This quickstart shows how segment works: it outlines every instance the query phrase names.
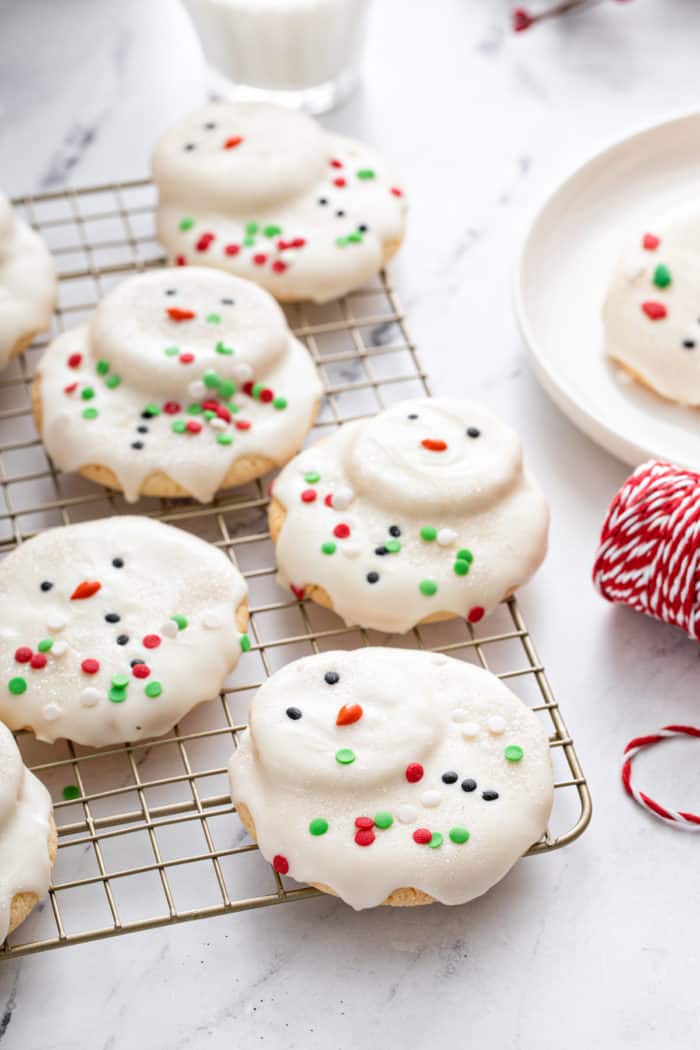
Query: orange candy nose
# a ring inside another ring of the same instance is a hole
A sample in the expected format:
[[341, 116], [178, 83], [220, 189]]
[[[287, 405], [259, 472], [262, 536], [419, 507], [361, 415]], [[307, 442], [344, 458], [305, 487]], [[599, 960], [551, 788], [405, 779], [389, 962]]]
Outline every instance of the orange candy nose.
[[421, 443], [423, 447], [430, 451], [437, 452], [441, 452], [447, 450], [447, 443], [441, 440], [428, 439], [424, 439]]
[[167, 314], [173, 321], [180, 322], [192, 319], [196, 316], [195, 312], [190, 310], [177, 307], [171, 307], [166, 309]]
[[243, 142], [243, 136], [234, 136], [227, 139], [224, 144], [223, 148], [228, 150], [235, 148]]
[[72, 594], [70, 600], [86, 599], [92, 596], [101, 589], [101, 583], [98, 581], [83, 580], [76, 588]]
[[348, 706], [344, 705], [339, 709], [336, 720], [336, 725], [339, 726], [352, 724], [360, 720], [363, 714], [363, 708], [358, 704]]

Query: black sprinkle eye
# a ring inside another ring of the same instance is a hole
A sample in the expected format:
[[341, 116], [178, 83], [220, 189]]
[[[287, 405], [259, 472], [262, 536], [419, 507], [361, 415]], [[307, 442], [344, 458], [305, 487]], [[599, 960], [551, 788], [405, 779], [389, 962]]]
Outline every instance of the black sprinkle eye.
[[302, 712], [299, 708], [295, 707], [288, 707], [286, 710], [286, 714], [289, 718], [293, 720], [299, 720], [302, 716]]
[[220, 302], [224, 305], [234, 305], [234, 300], [231, 298], [222, 298]]
[[112, 559], [112, 567], [119, 568], [123, 568], [124, 564], [124, 560], [119, 557]]
[[129, 640], [129, 636], [124, 634], [117, 636], [116, 643], [121, 646], [128, 644]]
[[136, 441], [131, 443], [131, 447], [134, 449], [139, 450], [143, 449], [144, 445], [145, 444], [141, 441]]
[[390, 535], [397, 538], [401, 535], [401, 530], [399, 526], [395, 525], [391, 525], [388, 530]]
[[329, 203], [327, 198], [323, 197], [319, 198], [317, 203], [322, 206], [326, 206]]
[[442, 781], [446, 784], [453, 784], [457, 781], [458, 777], [458, 773], [455, 771], [446, 771], [442, 776]]
[[191, 151], [195, 149], [195, 144], [193, 143], [188, 143], [184, 145], [184, 150], [187, 151]]
[[149, 432], [149, 428], [145, 425], [141, 425], [137, 427], [137, 432], [143, 434], [147, 433]]
[[357, 226], [358, 232], [364, 233], [369, 231], [369, 226], [366, 224], [362, 223]]
[[211, 130], [215, 129], [217, 125], [216, 124], [215, 122], [208, 122], [203, 125], [203, 126], [205, 130]]
[[418, 415], [419, 414], [410, 414], [406, 417], [410, 420], [415, 420], [419, 418]]
[[133, 667], [145, 663], [144, 659], [138, 658], [134, 658], [134, 659], [130, 661], [130, 666]]
[[165, 290], [164, 294], [168, 296], [172, 296], [176, 294], [177, 294], [177, 290], [175, 289], [170, 288]]
[[119, 614], [113, 613], [109, 613], [105, 615], [105, 621], [109, 623], [115, 623], [119, 622], [121, 618]]
[[151, 418], [156, 414], [150, 411], [146, 410], [141, 413], [141, 418], [145, 419], [149, 419]]
[[374, 550], [374, 554], [382, 556], [389, 553], [385, 546], [379, 546]]
[[683, 341], [683, 347], [687, 349], [694, 349], [696, 346], [696, 341], [691, 339], [687, 339]]
[[345, 211], [343, 210], [337, 210], [335, 214], [337, 218], [338, 217], [341, 218], [345, 216]]
[[324, 679], [327, 684], [332, 685], [336, 684], [339, 680], [340, 676], [337, 672], [333, 671], [325, 672]]
[[471, 426], [473, 427], [468, 427], [466, 433], [471, 438], [478, 438], [481, 432], [478, 428]]
[[50, 591], [53, 587], [53, 583], [49, 581], [45, 580], [40, 583], [40, 589], [45, 592]]
[[498, 799], [499, 796], [497, 792], [493, 790], [487, 790], [482, 793], [482, 799], [486, 801], [492, 801]]
[[366, 574], [366, 578], [367, 582], [371, 584], [377, 583], [379, 579], [379, 575], [376, 571], [372, 571]]
[[462, 781], [461, 786], [462, 790], [466, 792], [471, 792], [475, 790], [477, 786], [476, 780], [469, 778]]

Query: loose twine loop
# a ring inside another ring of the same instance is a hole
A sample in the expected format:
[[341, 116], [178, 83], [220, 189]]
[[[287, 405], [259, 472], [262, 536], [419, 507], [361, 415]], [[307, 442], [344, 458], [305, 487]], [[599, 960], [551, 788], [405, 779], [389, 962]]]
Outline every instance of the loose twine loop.
[[628, 795], [649, 812], [663, 821], [680, 830], [700, 832], [700, 816], [686, 811], [675, 811], [656, 802], [648, 795], [634, 787], [631, 780], [632, 772], [632, 760], [640, 751], [665, 739], [676, 736], [687, 736], [700, 739], [700, 729], [694, 727], [679, 725], [668, 725], [654, 734], [635, 738], [626, 745], [625, 758], [621, 775], [624, 788]]

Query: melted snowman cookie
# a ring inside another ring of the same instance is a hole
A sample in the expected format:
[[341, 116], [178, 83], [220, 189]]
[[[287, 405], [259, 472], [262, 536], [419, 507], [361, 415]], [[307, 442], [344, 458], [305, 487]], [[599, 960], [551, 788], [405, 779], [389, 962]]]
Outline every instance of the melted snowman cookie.
[[221, 551], [185, 531], [142, 517], [128, 515], [51, 529], [22, 544], [0, 564], [0, 719], [13, 729], [31, 728], [39, 739], [50, 742], [60, 737], [96, 747], [163, 734], [198, 703], [215, 696], [249, 642], [244, 632], [247, 621], [246, 585], [238, 571]]
[[192, 113], [163, 135], [153, 155], [153, 176], [159, 190], [157, 234], [174, 261], [218, 267], [257, 282], [281, 300], [327, 300], [342, 295], [374, 276], [399, 247], [404, 231], [406, 207], [402, 189], [388, 173], [383, 162], [363, 144], [328, 132], [307, 115], [266, 103], [216, 103]]
[[520, 443], [515, 433], [482, 408], [469, 402], [442, 398], [399, 403], [371, 419], [350, 423], [298, 455], [275, 480], [269, 524], [276, 547], [280, 583], [290, 586], [298, 597], [306, 596], [335, 610], [348, 624], [403, 633], [422, 621], [461, 616], [474, 624], [530, 577], [545, 555], [549, 512], [539, 488], [523, 470]]
[[52, 815], [52, 804], [47, 790], [24, 765], [13, 736], [7, 728], [0, 722], [0, 946], [9, 933], [23, 921], [40, 898], [45, 895], [49, 887], [50, 873], [56, 850], [56, 833]]
[[115, 288], [100, 303], [90, 323], [63, 334], [51, 344], [40, 363], [34, 391], [35, 418], [43, 440], [55, 464], [63, 470], [77, 470], [93, 480], [122, 490], [130, 502], [142, 494], [167, 497], [191, 495], [207, 503], [219, 489], [242, 484], [287, 461], [298, 449], [315, 418], [322, 389], [312, 361], [302, 344], [291, 335], [279, 306], [260, 288], [232, 276], [195, 267], [184, 270], [160, 270], [132, 277]]
[[7, 199], [0, 193], [0, 370], [30, 343], [36, 334], [49, 326], [56, 297], [56, 278], [52, 258], [42, 239], [24, 223], [16, 218]]
[[553, 784], [547, 737], [536, 715], [494, 676], [471, 665], [436, 654], [387, 648], [364, 648], [356, 651], [322, 653], [287, 665], [264, 684], [251, 702], [250, 724], [230, 762], [232, 796], [243, 821], [277, 871], [336, 894], [358, 910], [382, 904], [463, 903], [487, 891], [544, 832], [552, 805]]
[[695, 211], [677, 215], [671, 220], [635, 234], [633, 241], [625, 250], [612, 277], [603, 311], [606, 352], [639, 381], [667, 399], [689, 406], [700, 406], [700, 300], [697, 293], [700, 283], [700, 212]]

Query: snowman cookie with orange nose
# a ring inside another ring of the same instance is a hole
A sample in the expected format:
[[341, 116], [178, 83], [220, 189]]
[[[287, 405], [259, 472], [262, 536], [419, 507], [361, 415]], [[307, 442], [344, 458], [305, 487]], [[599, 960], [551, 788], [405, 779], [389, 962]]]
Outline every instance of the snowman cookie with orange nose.
[[159, 191], [157, 234], [174, 262], [216, 267], [257, 282], [279, 299], [287, 301], [310, 299], [321, 302], [342, 295], [373, 277], [398, 249], [404, 234], [406, 207], [403, 191], [380, 158], [366, 145], [325, 130], [308, 115], [268, 103], [215, 103], [191, 113], [166, 132], [155, 149], [152, 174]]
[[275, 480], [269, 515], [279, 569], [278, 579], [300, 598], [306, 597], [335, 610], [347, 623], [389, 632], [406, 632], [420, 622], [462, 617], [475, 624], [532, 575], [546, 554], [548, 508], [539, 487], [524, 469], [518, 435], [483, 408], [468, 401], [440, 398], [398, 403], [373, 418], [352, 422], [298, 454]]
[[0, 720], [14, 730], [30, 728], [40, 740], [51, 742], [60, 737], [97, 747], [164, 734], [195, 705], [216, 695], [249, 643], [247, 636], [247, 587], [239, 572], [220, 550], [184, 531], [141, 516], [121, 516], [50, 529], [25, 542], [0, 563]]
[[166, 497], [190, 495], [206, 503], [220, 490], [246, 482], [285, 462], [296, 452], [315, 419], [322, 387], [307, 350], [291, 333], [279, 306], [266, 292], [251, 283], [213, 270], [191, 268], [163, 269], [131, 277], [106, 294], [89, 323], [61, 334], [50, 346], [41, 361], [33, 390], [34, 415], [43, 441], [56, 466], [67, 471], [76, 470], [93, 480], [120, 490], [130, 502], [141, 494]]
[[279, 873], [337, 895], [357, 910], [380, 905], [459, 904], [485, 893], [545, 832], [553, 800], [553, 778], [547, 735], [537, 716], [492, 674], [461, 661], [422, 651], [372, 647], [351, 651], [321, 653], [284, 666], [263, 685], [251, 702], [249, 730], [242, 734], [229, 766], [232, 797], [244, 826]]

